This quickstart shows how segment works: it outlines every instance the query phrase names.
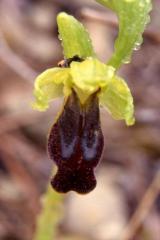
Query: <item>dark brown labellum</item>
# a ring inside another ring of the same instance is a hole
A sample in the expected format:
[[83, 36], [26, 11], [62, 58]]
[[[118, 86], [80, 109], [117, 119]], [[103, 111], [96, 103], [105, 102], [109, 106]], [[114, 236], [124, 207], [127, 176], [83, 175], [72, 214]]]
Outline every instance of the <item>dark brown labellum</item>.
[[94, 174], [94, 169], [97, 165], [100, 159], [103, 148], [103, 137], [100, 124], [99, 107], [98, 99], [96, 93], [89, 97], [87, 101], [84, 106], [81, 105], [77, 96], [74, 90], [68, 98], [64, 106], [64, 109], [57, 121], [53, 126], [50, 132], [48, 143], [48, 151], [51, 159], [57, 164], [58, 170], [55, 176], [51, 182], [53, 188], [59, 192], [65, 193], [71, 190], [75, 191], [79, 193], [87, 193], [94, 189], [96, 185], [96, 180]]

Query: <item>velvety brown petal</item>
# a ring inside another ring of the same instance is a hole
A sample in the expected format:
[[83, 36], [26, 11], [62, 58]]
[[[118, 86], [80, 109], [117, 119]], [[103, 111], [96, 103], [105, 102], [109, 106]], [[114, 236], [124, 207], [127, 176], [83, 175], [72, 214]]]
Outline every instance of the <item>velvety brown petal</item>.
[[69, 96], [64, 106], [64, 109], [57, 121], [53, 126], [50, 133], [48, 141], [48, 151], [51, 158], [56, 164], [58, 168], [58, 170], [55, 176], [51, 182], [53, 188], [59, 192], [65, 193], [71, 190], [75, 191], [79, 193], [87, 193], [94, 189], [96, 185], [96, 180], [94, 174], [94, 169], [97, 165], [100, 159], [103, 148], [103, 137], [100, 125], [99, 108], [98, 99], [96, 93], [91, 96], [85, 104], [84, 106], [81, 106], [78, 98], [75, 92], [73, 91], [71, 96]]

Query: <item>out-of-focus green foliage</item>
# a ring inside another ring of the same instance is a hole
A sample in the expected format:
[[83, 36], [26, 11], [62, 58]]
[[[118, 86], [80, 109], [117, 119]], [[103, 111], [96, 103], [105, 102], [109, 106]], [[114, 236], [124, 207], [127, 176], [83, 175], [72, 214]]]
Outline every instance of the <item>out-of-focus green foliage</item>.
[[49, 186], [47, 191], [45, 195], [42, 200], [43, 202], [43, 206], [44, 206], [40, 214], [37, 222], [37, 226], [35, 234], [33, 238], [33, 240], [49, 240], [54, 239], [56, 238], [57, 230], [56, 232], [58, 222], [59, 222], [62, 216], [61, 207], [63, 206], [61, 206], [63, 199], [62, 195], [59, 194], [54, 191], [53, 190], [51, 186]]

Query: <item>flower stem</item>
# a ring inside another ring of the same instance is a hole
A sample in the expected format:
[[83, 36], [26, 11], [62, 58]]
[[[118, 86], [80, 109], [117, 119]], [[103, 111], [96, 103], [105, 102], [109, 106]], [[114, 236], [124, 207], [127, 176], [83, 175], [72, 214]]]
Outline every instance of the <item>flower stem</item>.
[[59, 194], [54, 191], [50, 185], [50, 182], [49, 185], [47, 189], [47, 191], [43, 197], [42, 202], [42, 209], [39, 216], [38, 216], [36, 232], [33, 238], [33, 240], [52, 240], [56, 238], [57, 229], [57, 225], [62, 217], [61, 204], [63, 200], [63, 199], [62, 195]]

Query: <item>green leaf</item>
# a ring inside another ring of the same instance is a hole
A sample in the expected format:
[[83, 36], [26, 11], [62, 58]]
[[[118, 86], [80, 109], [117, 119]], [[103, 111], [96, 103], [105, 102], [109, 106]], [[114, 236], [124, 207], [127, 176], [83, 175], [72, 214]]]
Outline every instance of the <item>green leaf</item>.
[[112, 67], [102, 63], [97, 59], [95, 58], [89, 58], [84, 61], [80, 63], [78, 62], [72, 62], [71, 65], [71, 74], [74, 87], [74, 88], [78, 95], [80, 99], [81, 103], [84, 103], [87, 98], [88, 98], [90, 94], [97, 91], [102, 87], [106, 86], [107, 82], [108, 81], [113, 77], [115, 69]]
[[100, 103], [107, 108], [107, 109], [110, 113], [114, 119], [119, 120], [125, 119], [127, 125], [133, 125], [135, 121], [134, 116], [133, 117], [134, 110], [133, 99], [130, 91], [127, 85], [124, 80], [116, 76], [114, 76], [111, 81], [107, 84], [107, 86], [103, 89], [102, 90], [99, 95]]
[[39, 111], [43, 111], [47, 109], [50, 101], [58, 97], [62, 97], [63, 96], [64, 86], [65, 82], [68, 80], [69, 76], [69, 69], [65, 68], [66, 69], [58, 68], [52, 68], [45, 71], [36, 78], [35, 82], [34, 91], [34, 95], [36, 99], [34, 103], [32, 105], [33, 108], [39, 110]]
[[149, 13], [152, 7], [151, 0], [96, 0], [96, 1], [109, 8], [113, 10], [117, 14], [119, 21], [119, 33], [117, 38], [115, 42], [114, 51], [113, 55], [109, 61], [108, 65], [109, 64], [116, 68], [116, 69], [119, 68], [122, 63], [129, 63], [133, 50], [138, 50], [143, 40], [142, 35], [146, 26], [146, 25], [150, 20]]
[[85, 59], [87, 57], [91, 56], [95, 56], [95, 54], [92, 45], [91, 40], [88, 33], [82, 24], [72, 16], [62, 12], [57, 17], [58, 28], [59, 32], [60, 40], [62, 40], [62, 45], [64, 50], [64, 54], [65, 58], [72, 58], [72, 57], [77, 55]]

